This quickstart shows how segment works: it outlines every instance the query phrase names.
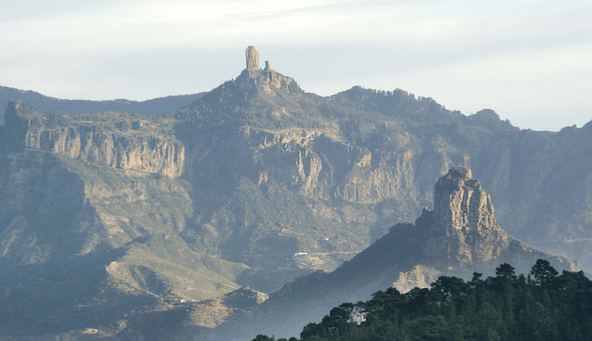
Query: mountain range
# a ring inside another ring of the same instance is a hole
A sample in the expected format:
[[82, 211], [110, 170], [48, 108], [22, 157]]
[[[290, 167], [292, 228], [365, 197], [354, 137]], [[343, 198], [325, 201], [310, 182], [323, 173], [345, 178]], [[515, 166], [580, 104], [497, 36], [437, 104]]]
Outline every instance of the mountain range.
[[[20, 100], [8, 103], [0, 133], [0, 273], [1, 335], [17, 338], [158, 339], [181, 333], [206, 333], [218, 325], [230, 333], [232, 321], [248, 323], [253, 311], [273, 311], [282, 299], [312, 303], [305, 297], [325, 294], [314, 287], [337, 288], [355, 273], [366, 273], [363, 288], [351, 294], [352, 299], [397, 282], [401, 289], [425, 284], [449, 268], [470, 272], [482, 263], [484, 272], [501, 261], [511, 261], [521, 272], [534, 263], [524, 252], [553, 260], [557, 269], [576, 270], [575, 259], [586, 272], [592, 263], [592, 186], [591, 155], [592, 123], [555, 132], [520, 130], [488, 108], [470, 116], [446, 109], [431, 98], [417, 97], [403, 90], [377, 91], [357, 86], [327, 98], [303, 91], [295, 80], [272, 69], [268, 61], [262, 69], [255, 48], [246, 51], [246, 68], [237, 78], [188, 100], [166, 114], [146, 115], [138, 109], [82, 109], [75, 106], [61, 111]], [[403, 261], [403, 254], [386, 246], [409, 239], [412, 234], [422, 246]], [[449, 219], [441, 203], [457, 200], [468, 221]], [[341, 294], [318, 306], [320, 311], [305, 318], [326, 315], [325, 307], [349, 296]], [[361, 266], [363, 259], [379, 259], [374, 267]], [[475, 225], [471, 211], [488, 223]], [[470, 191], [472, 200], [449, 199], [455, 192], [465, 199]], [[481, 226], [488, 226], [487, 239], [481, 235]], [[89, 108], [102, 108], [95, 102], [87, 102]]]

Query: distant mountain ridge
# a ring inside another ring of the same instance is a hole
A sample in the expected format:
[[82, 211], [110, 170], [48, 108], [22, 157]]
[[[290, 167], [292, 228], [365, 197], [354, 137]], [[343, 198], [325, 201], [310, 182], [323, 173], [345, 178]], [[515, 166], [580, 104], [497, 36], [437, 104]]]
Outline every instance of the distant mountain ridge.
[[57, 113], [68, 113], [72, 114], [91, 113], [110, 111], [130, 113], [137, 113], [143, 115], [161, 115], [176, 110], [189, 104], [201, 97], [204, 93], [184, 95], [167, 96], [143, 101], [136, 101], [124, 99], [106, 100], [102, 101], [84, 100], [75, 100], [61, 99], [45, 96], [37, 92], [21, 90], [8, 87], [0, 86], [0, 126], [4, 124], [4, 114], [7, 109], [8, 102], [12, 100], [21, 100], [26, 102], [39, 110]]

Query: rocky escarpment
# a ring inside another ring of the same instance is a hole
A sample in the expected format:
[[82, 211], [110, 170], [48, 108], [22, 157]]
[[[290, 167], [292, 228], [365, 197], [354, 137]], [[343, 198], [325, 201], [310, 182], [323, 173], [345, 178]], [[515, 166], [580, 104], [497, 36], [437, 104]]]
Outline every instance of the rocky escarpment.
[[[414, 152], [410, 150], [399, 153], [374, 153], [367, 148], [351, 145], [342, 139], [338, 130], [322, 129], [295, 129], [270, 130], [244, 127], [232, 141], [220, 141], [221, 145], [206, 147], [201, 143], [200, 154], [215, 155], [222, 151], [214, 152], [215, 148], [239, 148], [242, 159], [238, 160], [242, 169], [255, 183], [259, 184], [269, 181], [274, 181], [299, 194], [312, 199], [337, 200], [368, 204], [380, 202], [390, 198], [407, 199], [417, 199], [417, 192], [413, 180], [413, 174], [417, 165]], [[213, 163], [206, 165], [202, 163], [208, 159], [200, 159], [198, 164], [193, 164], [203, 175], [203, 168], [221, 168], [227, 166]], [[214, 171], [214, 176], [222, 173]], [[250, 169], [244, 167], [251, 164]]]
[[161, 174], [170, 177], [179, 177], [183, 172], [185, 160], [185, 149], [183, 144], [173, 138], [156, 133], [150, 131], [150, 122], [141, 119], [131, 120], [125, 120], [101, 126], [100, 122], [77, 120], [67, 116], [52, 115], [48, 116], [36, 111], [23, 102], [14, 102], [9, 105], [6, 115], [6, 124], [3, 128], [4, 148], [39, 150], [46, 151], [95, 164], [108, 166], [115, 168]]

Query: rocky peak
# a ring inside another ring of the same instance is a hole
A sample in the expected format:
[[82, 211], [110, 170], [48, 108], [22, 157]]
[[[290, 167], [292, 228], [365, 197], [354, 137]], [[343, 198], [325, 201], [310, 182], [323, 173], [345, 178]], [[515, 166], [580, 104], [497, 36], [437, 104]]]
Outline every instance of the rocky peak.
[[449, 172], [438, 180], [435, 187], [433, 218], [433, 223], [428, 232], [428, 240], [423, 251], [427, 258], [435, 262], [444, 262], [450, 266], [484, 263], [498, 258], [514, 239], [505, 233], [498, 225], [494, 216], [494, 208], [490, 196], [482, 189], [479, 181], [472, 178], [471, 170], [464, 167], [452, 167]]
[[260, 86], [263, 94], [269, 95], [273, 95], [274, 90], [281, 89], [288, 90], [288, 92], [300, 91], [300, 89], [292, 78], [283, 75], [271, 69], [269, 61], [265, 61], [265, 68], [263, 69], [259, 68], [259, 54], [253, 46], [248, 46], [245, 52], [246, 58], [246, 68], [236, 80], [240, 82], [250, 82]]
[[[472, 179], [472, 173], [470, 169], [463, 167], [452, 167], [449, 172], [438, 180], [435, 186], [434, 207], [434, 215], [436, 220], [436, 224], [467, 232], [479, 228], [496, 224], [494, 217], [494, 209], [489, 196], [481, 187], [480, 183], [477, 179]], [[482, 220], [477, 218], [485, 218], [489, 219]]]

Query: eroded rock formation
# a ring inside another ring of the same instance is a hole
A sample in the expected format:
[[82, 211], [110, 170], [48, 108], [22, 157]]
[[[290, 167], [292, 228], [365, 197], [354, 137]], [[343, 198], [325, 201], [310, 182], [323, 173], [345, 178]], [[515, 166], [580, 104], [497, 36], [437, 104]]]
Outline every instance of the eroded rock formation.
[[453, 167], [447, 174], [439, 179], [435, 186], [434, 203], [434, 226], [430, 229], [429, 236], [424, 251], [427, 258], [434, 261], [446, 261], [463, 266], [474, 263], [485, 263], [500, 257], [501, 253], [508, 248], [512, 239], [499, 227], [494, 216], [494, 208], [490, 196], [481, 187], [479, 180], [473, 179], [471, 170], [464, 167]]
[[264, 94], [270, 95], [274, 95], [278, 89], [282, 89], [285, 91], [299, 91], [300, 89], [292, 78], [283, 75], [271, 69], [269, 61], [265, 61], [265, 68], [262, 70], [259, 66], [259, 54], [253, 46], [249, 46], [246, 50], [246, 68], [237, 80], [240, 81], [245, 79], [257, 85], [260, 85]]
[[259, 55], [255, 48], [253, 46], [249, 46], [246, 50], [246, 66], [247, 70], [251, 70], [254, 69], [258, 70], [259, 68]]

